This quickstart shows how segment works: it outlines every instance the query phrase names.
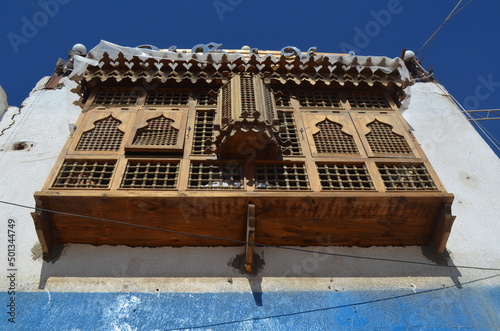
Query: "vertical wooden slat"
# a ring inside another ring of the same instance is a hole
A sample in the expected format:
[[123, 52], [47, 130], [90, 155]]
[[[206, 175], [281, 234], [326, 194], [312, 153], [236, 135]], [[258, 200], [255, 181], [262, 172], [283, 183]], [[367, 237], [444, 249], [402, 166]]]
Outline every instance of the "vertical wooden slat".
[[254, 269], [253, 252], [254, 245], [255, 239], [256, 223], [255, 214], [255, 204], [249, 204], [248, 207], [246, 221], [246, 233], [245, 256], [246, 256], [245, 263], [245, 271], [248, 273], [252, 273]]

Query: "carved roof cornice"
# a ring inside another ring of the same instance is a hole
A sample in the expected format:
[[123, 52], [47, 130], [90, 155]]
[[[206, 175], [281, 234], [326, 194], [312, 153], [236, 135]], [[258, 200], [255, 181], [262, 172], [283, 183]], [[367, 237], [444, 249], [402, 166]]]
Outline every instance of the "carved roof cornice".
[[100, 47], [98, 51], [89, 54], [92, 64], [88, 64], [83, 76], [87, 81], [96, 80], [103, 82], [110, 80], [118, 82], [129, 78], [132, 82], [143, 79], [148, 82], [155, 80], [165, 83], [169, 80], [198, 82], [198, 81], [226, 83], [234, 74], [249, 73], [260, 76], [266, 83], [277, 82], [284, 83], [291, 81], [299, 84], [306, 82], [315, 85], [318, 81], [329, 85], [335, 82], [341, 86], [350, 83], [354, 85], [365, 84], [372, 86], [377, 83], [384, 86], [393, 85], [403, 88], [410, 84], [410, 76], [401, 58], [392, 58], [377, 56], [350, 56], [339, 54], [308, 52], [305, 56], [299, 51], [293, 52], [259, 51], [255, 53], [246, 52], [238, 53], [234, 50], [199, 53], [174, 49], [161, 51], [148, 51], [114, 45], [113, 48]]

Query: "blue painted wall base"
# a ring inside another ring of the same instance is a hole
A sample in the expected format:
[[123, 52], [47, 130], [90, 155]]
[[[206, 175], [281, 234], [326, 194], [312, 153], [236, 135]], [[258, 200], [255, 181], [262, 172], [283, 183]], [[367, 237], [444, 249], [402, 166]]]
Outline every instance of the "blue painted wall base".
[[0, 296], [4, 312], [0, 325], [2, 330], [164, 330], [191, 329], [230, 330], [337, 330], [370, 329], [384, 330], [431, 329], [476, 329], [491, 330], [500, 328], [500, 288], [446, 288], [416, 291], [403, 289], [392, 291], [299, 292], [235, 293], [151, 293], [52, 293], [44, 292], [32, 293], [22, 292], [15, 295], [15, 323], [8, 322], [10, 296], [4, 292]]

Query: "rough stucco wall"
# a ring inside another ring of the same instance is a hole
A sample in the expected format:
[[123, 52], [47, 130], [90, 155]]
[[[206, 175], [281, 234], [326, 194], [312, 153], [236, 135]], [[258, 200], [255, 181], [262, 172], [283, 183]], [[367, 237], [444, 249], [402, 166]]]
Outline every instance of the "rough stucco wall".
[[447, 190], [455, 195], [452, 211], [457, 217], [447, 247], [449, 251], [460, 253], [460, 259], [474, 264], [481, 263], [488, 265], [498, 260], [498, 252], [500, 252], [499, 229], [500, 211], [499, 196], [500, 178], [499, 174], [500, 166], [500, 160], [456, 107], [451, 100], [447, 91], [438, 84], [428, 83], [419, 83], [412, 87], [412, 95], [409, 109], [403, 115], [414, 129], [414, 133], [444, 184]]
[[1, 85], [0, 88], [0, 120], [1, 120], [8, 107], [8, 103], [7, 96], [5, 92], [2, 87]]
[[[42, 90], [48, 76], [40, 81], [27, 99], [23, 103], [24, 107], [10, 115], [11, 108], [0, 123], [0, 129], [8, 128], [0, 138], [0, 199], [28, 206], [34, 206], [33, 193], [42, 187], [69, 134], [68, 123], [76, 121], [80, 112], [79, 108], [75, 106], [71, 107], [66, 100], [66, 89], [56, 90]], [[38, 287], [38, 277], [37, 272], [41, 267], [41, 260], [34, 261], [31, 256], [31, 250], [37, 241], [36, 233], [30, 215], [31, 210], [6, 205], [2, 205], [0, 209], [2, 218], [1, 222], [6, 223], [8, 218], [14, 218], [16, 222], [17, 244], [17, 256], [19, 263], [20, 287], [28, 290]], [[25, 142], [27, 146], [24, 150], [14, 150], [13, 145], [20, 142]], [[6, 231], [0, 231], [0, 238], [6, 242]], [[2, 276], [7, 272], [2, 269]]]
[[[29, 210], [7, 205], [0, 205], [0, 221], [4, 223], [10, 218], [16, 219], [18, 271], [17, 279], [18, 301], [18, 319], [27, 330], [34, 323], [46, 324], [49, 331], [59, 324], [59, 329], [77, 328], [106, 330], [115, 326], [127, 330], [141, 327], [145, 316], [160, 316], [151, 323], [151, 328], [177, 327], [209, 324], [238, 319], [244, 322], [215, 327], [215, 329], [239, 329], [254, 326], [276, 330], [302, 325], [312, 325], [328, 329], [369, 326], [440, 327], [478, 327], [489, 328], [500, 322], [500, 317], [494, 308], [499, 289], [500, 245], [495, 239], [500, 232], [498, 198], [500, 161], [437, 85], [429, 83], [413, 85], [411, 103], [404, 115], [414, 129], [414, 133], [449, 192], [456, 194], [453, 212], [457, 217], [448, 245], [451, 256], [450, 267], [436, 267], [425, 250], [419, 247], [387, 247], [359, 248], [353, 247], [309, 248], [313, 251], [329, 252], [335, 256], [267, 248], [256, 249], [265, 263], [257, 276], [249, 276], [230, 266], [235, 257], [245, 251], [242, 247], [226, 248], [140, 248], [80, 245], [67, 245], [58, 261], [49, 264], [33, 257], [31, 251], [37, 241]], [[41, 188], [69, 134], [68, 124], [76, 121], [81, 110], [72, 103], [69, 86], [58, 90], [41, 90], [43, 79], [25, 101], [14, 125], [0, 137], [0, 199], [34, 207], [33, 193]], [[97, 305], [107, 308], [93, 311], [91, 318], [70, 324], [72, 314], [86, 316], [89, 308]], [[30, 142], [30, 148], [18, 152], [11, 149], [12, 144], [20, 141]], [[410, 263], [352, 258], [347, 256], [365, 257], [417, 262]], [[316, 314], [309, 312], [323, 307], [332, 308], [331, 314]], [[453, 265], [497, 268], [497, 270], [481, 270], [457, 267]], [[7, 268], [4, 262], [0, 270], [0, 279], [6, 280]], [[0, 128], [9, 126], [11, 116], [4, 116]], [[6, 243], [6, 231], [0, 226], [0, 242]], [[421, 295], [415, 300], [395, 298], [407, 295]], [[356, 303], [371, 302], [365, 309], [356, 309]], [[273, 314], [282, 315], [280, 321], [264, 318]], [[1, 305], [9, 299], [3, 292], [0, 296]], [[67, 318], [53, 319], [61, 310]], [[1, 319], [0, 330], [6, 322]]]

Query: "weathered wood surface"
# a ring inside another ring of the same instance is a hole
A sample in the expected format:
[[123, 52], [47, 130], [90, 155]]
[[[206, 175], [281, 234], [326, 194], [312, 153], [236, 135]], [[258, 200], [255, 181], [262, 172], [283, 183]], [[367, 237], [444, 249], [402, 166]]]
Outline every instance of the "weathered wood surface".
[[[75, 243], [141, 246], [225, 246], [242, 245], [246, 239], [248, 205], [254, 203], [256, 224], [255, 243], [269, 245], [335, 245], [356, 246], [425, 245], [438, 242], [440, 247], [444, 247], [447, 231], [442, 230], [443, 218], [447, 215], [442, 208], [453, 201], [453, 195], [449, 194], [395, 196], [371, 194], [364, 196], [289, 196], [253, 194], [241, 194], [237, 196], [152, 196], [125, 196], [113, 195], [74, 196], [53, 193], [37, 193], [37, 198], [46, 209], [132, 224], [127, 225], [61, 214], [43, 213], [38, 216], [38, 226], [53, 227], [55, 240], [61, 243]], [[229, 241], [162, 231], [152, 228], [157, 228], [203, 236], [223, 238]], [[132, 225], [151, 227], [143, 228]]]
[[253, 252], [255, 237], [256, 220], [255, 217], [255, 204], [249, 204], [248, 206], [246, 228], [246, 236], [245, 253], [246, 259], [245, 264], [245, 268], [246, 272], [251, 273], [253, 272], [254, 263]]

